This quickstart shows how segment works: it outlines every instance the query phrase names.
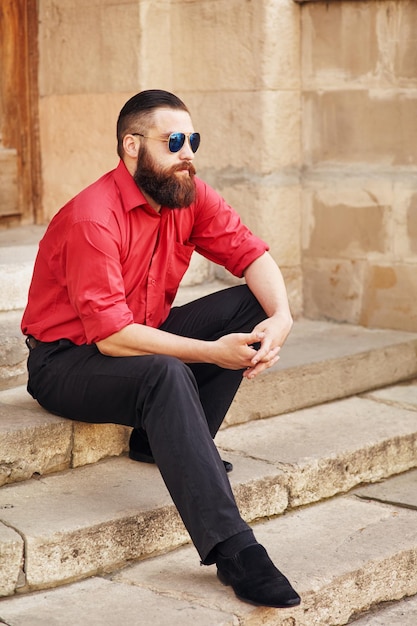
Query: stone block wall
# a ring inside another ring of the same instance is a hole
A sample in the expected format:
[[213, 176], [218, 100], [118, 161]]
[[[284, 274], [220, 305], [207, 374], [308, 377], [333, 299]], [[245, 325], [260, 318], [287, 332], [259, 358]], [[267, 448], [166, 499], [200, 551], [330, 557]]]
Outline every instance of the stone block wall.
[[417, 330], [417, 6], [413, 0], [371, 0], [308, 3], [302, 7], [302, 106], [303, 198], [302, 231], [304, 293], [304, 311], [306, 315], [371, 326]]

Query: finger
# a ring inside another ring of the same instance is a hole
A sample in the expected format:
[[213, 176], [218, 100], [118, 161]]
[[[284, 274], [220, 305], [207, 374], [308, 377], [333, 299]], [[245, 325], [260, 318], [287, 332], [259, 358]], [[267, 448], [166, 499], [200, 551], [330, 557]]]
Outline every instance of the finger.
[[248, 345], [250, 345], [263, 342], [266, 336], [264, 332], [253, 330], [252, 332], [245, 335], [244, 336], [246, 341]]
[[280, 358], [278, 355], [266, 363], [262, 362], [258, 363], [255, 367], [249, 367], [243, 372], [243, 377], [251, 380], [253, 379], [262, 372], [266, 369], [270, 368], [278, 362]]
[[276, 346], [275, 348], [270, 348], [268, 349], [265, 345], [265, 348], [260, 348], [257, 352], [252, 359], [252, 364], [255, 365], [261, 362], [268, 362], [277, 356], [280, 350], [280, 346]]

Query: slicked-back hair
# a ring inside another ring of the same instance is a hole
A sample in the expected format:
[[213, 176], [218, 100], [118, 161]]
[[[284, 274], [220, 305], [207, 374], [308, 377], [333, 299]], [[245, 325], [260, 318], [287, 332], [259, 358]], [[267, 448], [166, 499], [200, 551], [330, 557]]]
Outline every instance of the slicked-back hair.
[[167, 91], [154, 89], [140, 92], [128, 100], [120, 111], [117, 123], [117, 151], [120, 158], [123, 158], [124, 151], [123, 146], [123, 137], [130, 132], [144, 132], [151, 121], [154, 111], [159, 108], [166, 108], [177, 109], [189, 112], [183, 101], [175, 95]]

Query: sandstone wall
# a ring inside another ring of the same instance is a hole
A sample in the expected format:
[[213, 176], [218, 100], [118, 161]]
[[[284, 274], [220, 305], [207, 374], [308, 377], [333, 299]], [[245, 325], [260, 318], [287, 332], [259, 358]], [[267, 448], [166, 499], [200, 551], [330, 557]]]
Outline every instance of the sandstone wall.
[[366, 2], [310, 2], [302, 7], [302, 38], [303, 178], [302, 238], [305, 314], [313, 318], [322, 317], [364, 325], [417, 330], [417, 3], [413, 0], [373, 0]]

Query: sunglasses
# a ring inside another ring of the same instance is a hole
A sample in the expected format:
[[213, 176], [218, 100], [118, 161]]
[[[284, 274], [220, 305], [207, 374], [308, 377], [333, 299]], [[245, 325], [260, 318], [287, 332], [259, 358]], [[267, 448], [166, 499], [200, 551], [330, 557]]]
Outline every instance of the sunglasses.
[[200, 134], [197, 132], [190, 133], [174, 132], [176, 133], [171, 133], [167, 139], [146, 136], [140, 133], [130, 133], [133, 135], [140, 136], [144, 138], [157, 140], [169, 143], [168, 144], [169, 152], [174, 153], [179, 152], [184, 145], [186, 137], [188, 139], [191, 149], [195, 153], [199, 147], [200, 143]]

